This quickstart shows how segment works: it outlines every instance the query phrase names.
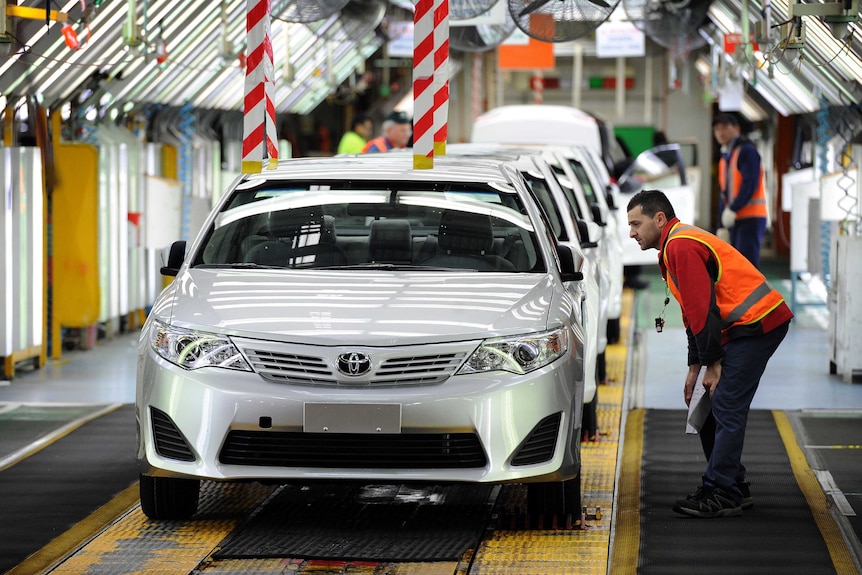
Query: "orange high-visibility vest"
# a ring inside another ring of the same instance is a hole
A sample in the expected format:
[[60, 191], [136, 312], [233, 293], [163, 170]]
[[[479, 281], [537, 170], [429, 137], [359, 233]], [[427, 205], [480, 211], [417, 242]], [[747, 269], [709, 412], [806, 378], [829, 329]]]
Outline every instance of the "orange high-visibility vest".
[[668, 264], [667, 251], [668, 244], [676, 239], [685, 238], [698, 241], [711, 250], [718, 266], [718, 276], [714, 285], [716, 302], [722, 321], [722, 331], [735, 326], [751, 324], [759, 321], [785, 301], [780, 293], [771, 286], [763, 275], [750, 263], [748, 259], [727, 243], [720, 240], [710, 233], [691, 225], [676, 223], [669, 233], [662, 253], [669, 280], [666, 285], [682, 307], [676, 278], [676, 274], [683, 271], [671, 269]]
[[391, 148], [388, 142], [384, 136], [379, 136], [367, 142], [363, 148], [361, 153], [368, 153], [373, 147], [375, 150], [375, 152], [379, 152], [383, 153], [388, 152]]
[[[742, 175], [737, 166], [741, 146], [735, 146], [730, 155], [729, 162], [722, 156], [719, 163], [718, 176], [720, 189], [726, 193], [726, 199], [725, 206], [730, 206], [733, 202], [742, 183]], [[762, 165], [761, 166], [757, 186], [754, 193], [747, 204], [737, 211], [737, 219], [759, 217], [768, 218], [768, 211]], [[728, 182], [728, 174], [732, 174], [732, 181]]]

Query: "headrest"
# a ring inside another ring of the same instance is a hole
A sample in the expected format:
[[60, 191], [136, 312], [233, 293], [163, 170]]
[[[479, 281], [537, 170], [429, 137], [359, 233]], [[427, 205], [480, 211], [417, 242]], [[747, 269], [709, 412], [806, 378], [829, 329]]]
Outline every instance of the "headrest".
[[398, 219], [388, 219], [384, 220], [372, 220], [369, 239], [369, 259], [373, 262], [387, 261], [392, 262], [412, 262], [412, 240], [411, 227], [408, 220]]
[[[272, 237], [281, 238], [304, 236], [311, 240], [305, 243], [333, 243], [335, 238], [326, 236], [334, 236], [334, 225], [327, 230], [326, 219], [320, 206], [314, 206], [273, 212], [269, 213], [269, 232]], [[316, 242], [310, 237], [319, 234], [320, 238]]]
[[329, 243], [336, 243], [335, 217], [330, 215], [323, 215], [323, 227], [322, 242]]
[[493, 248], [493, 231], [490, 216], [451, 210], [447, 210], [442, 213], [438, 233], [438, 244], [441, 249], [447, 252], [474, 254], [490, 254]]

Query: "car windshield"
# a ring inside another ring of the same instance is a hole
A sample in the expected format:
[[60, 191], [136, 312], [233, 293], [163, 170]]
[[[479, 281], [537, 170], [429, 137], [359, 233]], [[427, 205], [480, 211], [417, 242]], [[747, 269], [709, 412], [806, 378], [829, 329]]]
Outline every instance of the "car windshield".
[[546, 268], [534, 227], [518, 195], [504, 186], [459, 183], [391, 182], [293, 182], [279, 181], [235, 190], [215, 219], [193, 261], [193, 266], [255, 268], [418, 269], [521, 272], [544, 272]]

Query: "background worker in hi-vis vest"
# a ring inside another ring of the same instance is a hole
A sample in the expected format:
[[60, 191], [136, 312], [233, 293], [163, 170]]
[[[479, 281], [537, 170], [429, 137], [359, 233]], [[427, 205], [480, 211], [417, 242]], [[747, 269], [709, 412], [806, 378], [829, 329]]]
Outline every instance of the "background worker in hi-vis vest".
[[768, 214], [762, 165], [760, 156], [754, 144], [740, 135], [739, 119], [731, 114], [723, 113], [715, 116], [712, 123], [714, 135], [720, 145], [722, 153], [718, 169], [718, 181], [720, 189], [719, 204], [721, 223], [719, 234], [744, 255], [755, 267], [759, 267], [761, 243], [767, 227]]

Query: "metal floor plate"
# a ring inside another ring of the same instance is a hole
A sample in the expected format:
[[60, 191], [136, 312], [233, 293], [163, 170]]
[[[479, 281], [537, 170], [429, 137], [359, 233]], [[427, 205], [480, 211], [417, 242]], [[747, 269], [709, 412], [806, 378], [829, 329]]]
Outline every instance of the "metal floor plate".
[[499, 488], [492, 485], [470, 485], [426, 486], [335, 484], [316, 483], [308, 486], [287, 485], [282, 488], [222, 543], [214, 559], [240, 558], [295, 557], [341, 561], [415, 562], [458, 561], [468, 549], [475, 548], [488, 522]]

